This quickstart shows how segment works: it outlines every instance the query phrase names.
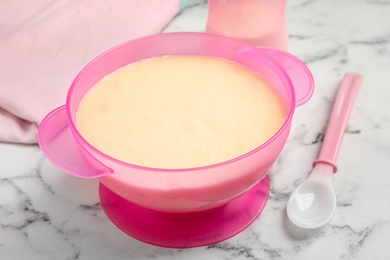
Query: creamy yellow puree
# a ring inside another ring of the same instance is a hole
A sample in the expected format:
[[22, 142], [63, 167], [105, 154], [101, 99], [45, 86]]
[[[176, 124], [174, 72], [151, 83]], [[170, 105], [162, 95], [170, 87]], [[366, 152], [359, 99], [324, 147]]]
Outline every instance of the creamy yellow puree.
[[221, 59], [202, 56], [166, 56], [149, 59], [125, 66], [106, 76], [86, 94], [79, 106], [76, 119], [76, 126], [81, 135], [92, 145], [107, 155], [123, 161], [137, 165], [160, 168], [183, 168], [203, 166], [213, 164], [231, 159], [251, 151], [266, 141], [276, 133], [286, 119], [286, 111], [281, 99], [273, 88], [262, 77], [238, 64]]

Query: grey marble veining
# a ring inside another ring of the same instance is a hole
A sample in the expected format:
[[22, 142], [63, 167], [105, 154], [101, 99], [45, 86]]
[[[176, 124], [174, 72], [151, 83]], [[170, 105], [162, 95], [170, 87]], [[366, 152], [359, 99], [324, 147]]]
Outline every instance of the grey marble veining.
[[[316, 84], [315, 93], [309, 102], [296, 110], [290, 135], [283, 152], [270, 172], [271, 191], [268, 203], [259, 218], [243, 232], [219, 244], [184, 250], [160, 248], [140, 242], [124, 234], [111, 223], [102, 210], [98, 196], [98, 182], [94, 180], [84, 180], [66, 175], [52, 165], [43, 155], [37, 146], [28, 146], [0, 143], [0, 246], [0, 259], [190, 259], [252, 259], [390, 259], [390, 250], [388, 239], [390, 232], [390, 177], [388, 173], [390, 165], [390, 1], [380, 0], [298, 0], [288, 2], [287, 12], [290, 52], [302, 59], [312, 71]], [[343, 75], [347, 71], [364, 73], [364, 79], [352, 112], [338, 158], [339, 171], [333, 179], [338, 202], [336, 212], [330, 223], [322, 228], [313, 230], [302, 230], [292, 225], [287, 218], [285, 210], [286, 202], [290, 194], [310, 173], [311, 165], [319, 150], [338, 85]], [[207, 15], [206, 1], [190, 1], [187, 6], [163, 31], [204, 31]]]

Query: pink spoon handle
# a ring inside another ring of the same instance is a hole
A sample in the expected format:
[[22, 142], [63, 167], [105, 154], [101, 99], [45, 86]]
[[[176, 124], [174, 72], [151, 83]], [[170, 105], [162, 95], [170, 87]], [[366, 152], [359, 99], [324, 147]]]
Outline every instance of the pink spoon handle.
[[333, 168], [333, 172], [336, 173], [337, 169], [336, 160], [344, 133], [346, 128], [347, 123], [350, 112], [362, 80], [362, 75], [355, 73], [347, 73], [344, 77], [339, 87], [337, 94], [336, 99], [334, 103], [324, 139], [319, 155], [317, 160], [314, 161], [314, 166], [318, 163], [323, 163], [330, 164]]

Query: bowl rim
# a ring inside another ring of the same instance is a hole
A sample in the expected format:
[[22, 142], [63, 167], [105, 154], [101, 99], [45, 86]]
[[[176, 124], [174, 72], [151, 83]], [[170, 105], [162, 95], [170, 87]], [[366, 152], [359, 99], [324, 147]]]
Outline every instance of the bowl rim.
[[207, 169], [215, 168], [241, 160], [265, 148], [276, 139], [290, 126], [296, 105], [296, 97], [294, 88], [291, 80], [284, 68], [279, 64], [270, 58], [267, 62], [289, 90], [291, 106], [287, 114], [287, 116], [283, 124], [273, 136], [259, 146], [246, 153], [228, 160], [213, 164], [195, 167], [181, 168], [158, 168], [138, 165], [123, 161], [110, 156], [102, 152], [89, 143], [79, 132], [76, 127], [71, 114], [70, 107], [73, 91], [77, 87], [77, 83], [83, 76], [85, 72], [102, 58], [119, 49], [138, 42], [145, 41], [162, 37], [170, 37], [174, 36], [185, 37], [189, 36], [204, 37], [211, 37], [223, 39], [227, 41], [233, 41], [242, 45], [243, 49], [250, 49], [255, 48], [261, 50], [268, 50], [273, 48], [254, 46], [243, 41], [220, 35], [212, 34], [201, 32], [173, 32], [171, 33], [161, 33], [138, 38], [131, 40], [115, 46], [107, 50], [90, 61], [77, 75], [69, 88], [66, 100], [66, 111], [71, 131], [79, 145], [88, 151], [90, 150], [102, 157], [114, 163], [124, 167], [155, 172], [172, 172], [201, 171]]

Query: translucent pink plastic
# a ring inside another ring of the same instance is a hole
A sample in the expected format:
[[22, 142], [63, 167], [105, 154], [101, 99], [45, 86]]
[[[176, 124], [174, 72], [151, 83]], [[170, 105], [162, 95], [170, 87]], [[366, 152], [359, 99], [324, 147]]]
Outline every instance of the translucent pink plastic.
[[[95, 59], [82, 70], [71, 85], [66, 104], [54, 110], [46, 116], [39, 127], [38, 138], [42, 150], [51, 162], [66, 173], [83, 178], [99, 178], [101, 182], [99, 193], [103, 208], [110, 219], [124, 232], [142, 241], [161, 246], [183, 248], [213, 244], [226, 239], [240, 232], [254, 221], [261, 212], [268, 198], [269, 186], [267, 172], [279, 155], [288, 136], [295, 107], [303, 104], [310, 99], [313, 92], [313, 79], [311, 73], [301, 61], [289, 53], [270, 48], [258, 48], [244, 42], [221, 36], [201, 33], [171, 33], [151, 36], [134, 40], [113, 48]], [[86, 142], [76, 129], [74, 121], [78, 107], [84, 95], [103, 77], [121, 67], [140, 60], [163, 55], [188, 55], [186, 54], [220, 57], [241, 64], [258, 73], [271, 83], [282, 99], [288, 115], [285, 122], [278, 132], [264, 144], [250, 152], [228, 161], [203, 167], [183, 169], [156, 169], [129, 164], [107, 156]]]
[[265, 46], [287, 50], [288, 48], [288, 36], [286, 22], [286, 0], [208, 0], [208, 15], [206, 32], [222, 35], [242, 40], [256, 46]]
[[[257, 48], [247, 43], [226, 37], [202, 33], [169, 33], [140, 38], [115, 47], [96, 58], [81, 71], [72, 84], [68, 93], [66, 105], [50, 113], [42, 122], [39, 129], [39, 144], [50, 161], [62, 170], [70, 174], [84, 178], [98, 178], [109, 189], [123, 198], [141, 207], [158, 211], [174, 213], [200, 212], [226, 204], [249, 190], [262, 180], [279, 155], [288, 136], [295, 107], [304, 103], [311, 97], [313, 90], [313, 78], [306, 66], [299, 60], [289, 53], [267, 48]], [[163, 55], [188, 55], [186, 54], [214, 56], [227, 59], [241, 64], [258, 73], [271, 83], [282, 99], [288, 113], [287, 119], [279, 131], [263, 145], [241, 156], [228, 161], [203, 167], [183, 169], [159, 169], [137, 166], [109, 157], [92, 146], [79, 134], [74, 123], [77, 110], [83, 96], [104, 76], [123, 66], [140, 60]]]
[[340, 85], [338, 92], [331, 114], [322, 146], [317, 160], [315, 160], [314, 165], [318, 163], [325, 163], [331, 165], [335, 174], [337, 171], [337, 166], [336, 161], [349, 116], [356, 96], [360, 87], [363, 76], [361, 74], [349, 72], [345, 75]]
[[106, 214], [113, 223], [120, 229], [127, 234], [144, 242], [158, 246], [173, 248], [185, 248], [203, 246], [217, 243], [225, 240], [237, 234], [253, 223], [260, 214], [267, 202], [269, 193], [269, 179], [267, 175], [262, 181], [250, 190], [229, 203], [217, 208], [195, 214], [186, 214], [164, 213], [143, 208], [122, 198], [100, 183], [99, 192], [101, 204]]

